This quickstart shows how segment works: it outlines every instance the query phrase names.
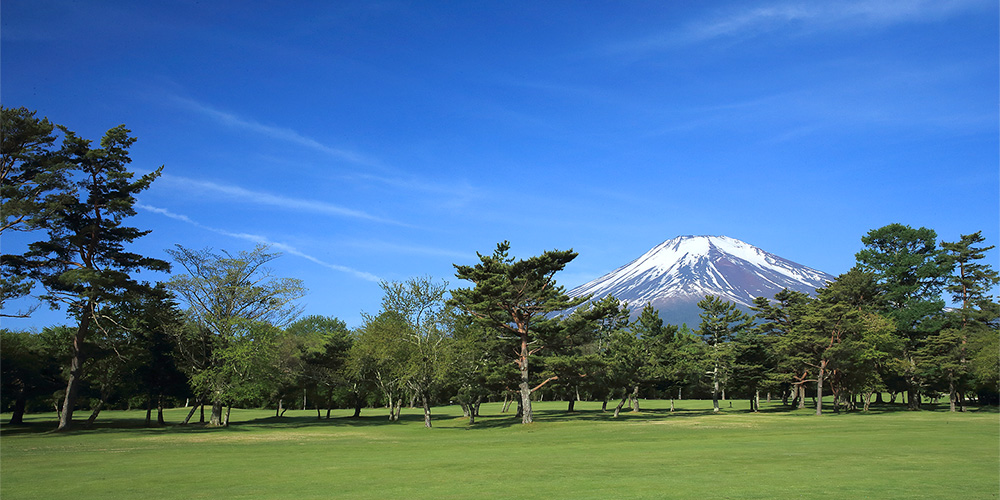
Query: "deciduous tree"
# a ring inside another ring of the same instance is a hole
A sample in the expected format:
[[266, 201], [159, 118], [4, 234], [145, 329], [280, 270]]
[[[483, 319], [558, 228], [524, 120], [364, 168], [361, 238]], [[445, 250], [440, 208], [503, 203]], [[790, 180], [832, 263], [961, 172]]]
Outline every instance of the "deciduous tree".
[[216, 254], [208, 250], [194, 251], [178, 245], [168, 252], [187, 273], [172, 276], [166, 285], [187, 303], [189, 317], [201, 328], [188, 331], [196, 334], [205, 333], [204, 339], [188, 343], [200, 348], [188, 348], [189, 360], [199, 359], [201, 363], [193, 363], [192, 383], [201, 396], [210, 398], [213, 403], [210, 425], [222, 425], [222, 404], [267, 394], [269, 373], [275, 368], [274, 350], [280, 329], [295, 319], [300, 309], [294, 302], [304, 295], [305, 289], [299, 279], [275, 277], [266, 265], [281, 255], [260, 244], [252, 251], [232, 255], [227, 252]]

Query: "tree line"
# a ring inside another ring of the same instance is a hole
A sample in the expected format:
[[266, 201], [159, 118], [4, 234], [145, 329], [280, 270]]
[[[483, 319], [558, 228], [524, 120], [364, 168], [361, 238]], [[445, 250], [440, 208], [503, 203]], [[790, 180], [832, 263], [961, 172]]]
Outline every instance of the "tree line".
[[[926, 398], [947, 397], [954, 412], [969, 404], [997, 404], [1000, 306], [990, 293], [1000, 280], [983, 256], [989, 249], [979, 232], [939, 244], [934, 230], [891, 224], [864, 235], [856, 266], [811, 296], [786, 289], [773, 297], [758, 297], [749, 312], [711, 295], [702, 301], [698, 328], [665, 324], [647, 303], [633, 321], [630, 306], [613, 298], [570, 298], [554, 278], [578, 254], [554, 249], [523, 260], [511, 256], [507, 241], [472, 265], [455, 265], [455, 276], [467, 285], [449, 290], [449, 282], [428, 277], [382, 282], [383, 297], [377, 314], [364, 314], [362, 325], [352, 330], [335, 317], [303, 316], [296, 302], [307, 292], [300, 280], [274, 275], [267, 265], [281, 255], [265, 246], [235, 253], [177, 246], [167, 251], [173, 263], [129, 252], [128, 245], [150, 231], [127, 226], [137, 195], [155, 181], [163, 167], [138, 177], [128, 170], [128, 149], [135, 141], [123, 125], [109, 130], [97, 146], [23, 108], [2, 108], [2, 232], [19, 231], [38, 236], [22, 253], [1, 256], [3, 315], [29, 316], [32, 308], [9, 312], [7, 302], [36, 294], [45, 304], [64, 307], [73, 323], [36, 332], [1, 331], [2, 406], [17, 424], [28, 411], [58, 411], [60, 431], [72, 427], [76, 409], [89, 409], [88, 425], [106, 408], [146, 408], [148, 425], [163, 424], [163, 408], [189, 405], [185, 420], [226, 426], [231, 407], [270, 407], [279, 418], [288, 408], [314, 409], [319, 419], [335, 408], [388, 408], [388, 420], [397, 420], [404, 405], [422, 409], [425, 425], [431, 427], [433, 406], [457, 402], [473, 424], [484, 401], [503, 401], [525, 424], [533, 421], [532, 400], [565, 400], [571, 412], [577, 400], [599, 400], [617, 416], [626, 406], [637, 412], [642, 398], [712, 397], [715, 411], [726, 394], [748, 399], [756, 412], [762, 395], [802, 409], [811, 396], [817, 415], [824, 411], [824, 396], [832, 395], [831, 411], [866, 410], [886, 394], [916, 410]], [[174, 270], [171, 277], [155, 284], [137, 279], [139, 272]]]

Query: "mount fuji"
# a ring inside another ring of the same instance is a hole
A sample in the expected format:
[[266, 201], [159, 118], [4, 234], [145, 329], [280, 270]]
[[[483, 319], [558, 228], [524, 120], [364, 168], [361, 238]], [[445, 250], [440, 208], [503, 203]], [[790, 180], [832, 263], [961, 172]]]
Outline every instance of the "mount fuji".
[[700, 311], [696, 304], [707, 295], [713, 295], [735, 303], [746, 311], [752, 304], [755, 297], [762, 296], [770, 298], [785, 288], [815, 296], [816, 288], [825, 287], [835, 276], [793, 262], [736, 239], [723, 236], [680, 236], [657, 245], [637, 259], [597, 279], [570, 290], [568, 294], [574, 297], [593, 295], [593, 299], [602, 298], [610, 294], [629, 304], [633, 319], [647, 303], [651, 303], [666, 323], [678, 325], [685, 323], [693, 329], [698, 328]]

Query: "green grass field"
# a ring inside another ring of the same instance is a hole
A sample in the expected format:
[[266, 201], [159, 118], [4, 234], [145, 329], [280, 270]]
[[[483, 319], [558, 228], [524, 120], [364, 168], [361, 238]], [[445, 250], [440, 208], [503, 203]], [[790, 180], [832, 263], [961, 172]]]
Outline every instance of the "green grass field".
[[[769, 405], [759, 414], [745, 413], [746, 401], [734, 401], [735, 408], [713, 416], [707, 401], [679, 401], [676, 413], [667, 412], [668, 402], [646, 401], [642, 413], [624, 413], [616, 420], [597, 403], [578, 403], [576, 413], [565, 414], [565, 402], [538, 403], [535, 424], [521, 426], [510, 414], [500, 415], [500, 404], [483, 405], [481, 419], [471, 428], [457, 406], [435, 408], [435, 429], [424, 429], [420, 410], [404, 410], [401, 423], [384, 422], [385, 410], [366, 410], [362, 419], [349, 419], [345, 410], [319, 421], [314, 411], [290, 411], [277, 420], [271, 411], [234, 409], [230, 428], [208, 429], [198, 426], [141, 428], [144, 412], [103, 412], [96, 429], [54, 434], [55, 414], [29, 416], [27, 426], [0, 426], [0, 499], [223, 498], [477, 499], [486, 498], [655, 498], [766, 499], [777, 498], [978, 499], [997, 498], [1000, 491], [1000, 415], [993, 410], [953, 414], [946, 411], [882, 411], [814, 416], [811, 410], [786, 412]], [[168, 410], [167, 421], [180, 422], [186, 410]]]

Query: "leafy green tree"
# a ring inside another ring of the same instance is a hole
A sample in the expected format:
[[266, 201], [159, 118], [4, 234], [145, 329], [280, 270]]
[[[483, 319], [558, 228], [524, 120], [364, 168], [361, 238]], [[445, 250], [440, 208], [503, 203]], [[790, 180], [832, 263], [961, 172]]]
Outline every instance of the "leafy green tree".
[[855, 255], [859, 265], [865, 270], [874, 274], [885, 300], [884, 312], [891, 318], [898, 328], [898, 334], [904, 341], [904, 358], [907, 364], [904, 373], [907, 385], [909, 408], [919, 410], [925, 367], [918, 365], [918, 353], [929, 335], [941, 329], [941, 314], [945, 304], [941, 298], [942, 290], [951, 272], [951, 263], [945, 254], [937, 248], [935, 231], [923, 227], [916, 229], [900, 224], [891, 224], [871, 231], [861, 239], [865, 247]]
[[[348, 352], [353, 341], [350, 331], [342, 320], [332, 317], [312, 315], [295, 321], [286, 328], [282, 341], [286, 348], [285, 358], [280, 364], [283, 370], [290, 370], [287, 376], [295, 381], [293, 387], [314, 395], [319, 410], [319, 400], [324, 400], [327, 408], [327, 418], [342, 387], [348, 384], [344, 370]], [[277, 412], [280, 413], [280, 398]]]
[[355, 379], [372, 383], [382, 394], [389, 413], [388, 420], [393, 421], [398, 420], [406, 387], [407, 365], [413, 354], [414, 345], [408, 342], [401, 341], [401, 337], [408, 327], [406, 321], [395, 311], [384, 311], [375, 316], [365, 315], [363, 325], [357, 330], [348, 358], [348, 368]]
[[443, 343], [448, 337], [448, 329], [444, 295], [447, 289], [447, 282], [435, 283], [431, 278], [412, 278], [403, 282], [383, 282], [379, 285], [383, 288], [382, 311], [388, 313], [392, 313], [402, 320], [405, 327], [395, 331], [398, 335], [397, 341], [410, 344], [409, 355], [405, 362], [405, 383], [421, 401], [424, 417], [425, 428], [432, 427], [430, 406], [433, 391], [440, 382], [440, 377], [443, 370]]
[[875, 366], [865, 364], [869, 349], [885, 348], [882, 344], [877, 343], [878, 337], [869, 335], [883, 333], [884, 326], [892, 323], [876, 322], [873, 311], [880, 298], [880, 292], [873, 274], [856, 267], [818, 291], [817, 299], [808, 303], [797, 324], [788, 335], [788, 341], [798, 353], [805, 364], [814, 371], [817, 390], [816, 415], [822, 414], [825, 383], [831, 379], [836, 410], [850, 379], [859, 379], [854, 385], [863, 384], [865, 375], [874, 373]]
[[[33, 400], [49, 397], [61, 387], [65, 387], [65, 380], [62, 370], [70, 356], [68, 339], [72, 338], [73, 331], [66, 327], [45, 328], [41, 333], [0, 329], [0, 398], [3, 410], [11, 412], [10, 424], [22, 424], [24, 415]], [[47, 400], [45, 403], [51, 412], [52, 405]]]
[[[24, 108], [11, 108], [0, 106], [0, 127], [2, 131], [0, 152], [0, 234], [10, 231], [31, 231], [39, 228], [43, 222], [52, 218], [59, 205], [59, 195], [67, 189], [66, 171], [67, 165], [55, 149], [55, 126], [45, 118], [37, 119], [35, 113]], [[7, 258], [0, 258], [0, 317], [29, 317], [37, 305], [14, 313], [3, 310], [9, 301], [29, 295], [34, 283], [27, 274], [18, 272], [9, 266]]]
[[731, 368], [733, 355], [730, 342], [738, 335], [750, 328], [753, 319], [745, 313], [739, 310], [735, 304], [715, 296], [707, 296], [697, 304], [702, 311], [700, 315], [701, 321], [699, 329], [699, 334], [709, 348], [709, 362], [713, 388], [713, 412], [719, 412], [719, 395], [722, 382]]
[[172, 276], [166, 286], [187, 303], [187, 315], [199, 327], [185, 331], [193, 336], [183, 341], [194, 388], [201, 397], [207, 397], [213, 404], [210, 425], [223, 425], [222, 405], [257, 398], [264, 398], [272, 391], [276, 365], [277, 340], [280, 336], [280, 329], [295, 319], [301, 310], [293, 303], [304, 295], [305, 289], [299, 279], [275, 277], [266, 265], [281, 255], [261, 245], [249, 252], [215, 254], [208, 250], [194, 251], [178, 245], [168, 252], [187, 273]]
[[78, 320], [77, 332], [73, 340], [73, 353], [58, 430], [70, 429], [82, 378], [85, 358], [84, 345], [90, 335], [108, 328], [102, 321], [105, 309], [120, 301], [125, 294], [140, 293], [151, 288], [148, 284], [136, 281], [131, 275], [142, 270], [169, 271], [167, 262], [127, 251], [125, 246], [150, 232], [124, 225], [125, 219], [134, 215], [135, 196], [147, 188], [161, 173], [162, 167], [137, 179], [126, 167], [130, 161], [128, 149], [135, 141], [123, 125], [107, 130], [97, 149], [89, 142], [64, 129], [65, 136], [59, 154], [68, 164], [67, 187], [46, 199], [47, 206], [53, 207], [51, 216], [35, 221], [36, 226], [47, 231], [48, 239], [30, 243], [24, 255], [4, 257], [10, 269], [40, 282], [47, 292], [41, 297], [55, 307], [64, 306], [72, 317]]
[[552, 313], [569, 309], [584, 302], [587, 298], [570, 298], [561, 286], [556, 285], [554, 275], [578, 255], [572, 251], [546, 251], [542, 255], [515, 261], [509, 254], [510, 244], [506, 241], [499, 244], [492, 255], [477, 254], [481, 262], [473, 266], [455, 265], [457, 278], [472, 282], [474, 287], [457, 289], [452, 292], [452, 304], [496, 330], [504, 332], [516, 342], [516, 362], [520, 372], [519, 385], [522, 423], [532, 423], [531, 396], [532, 391], [530, 364], [531, 356], [546, 347], [548, 334], [557, 329], [552, 327], [559, 319], [548, 317]]
[[452, 337], [445, 347], [445, 371], [442, 377], [449, 385], [457, 401], [462, 405], [471, 426], [479, 415], [479, 405], [492, 395], [509, 394], [516, 388], [519, 376], [505, 339], [496, 331], [466, 315], [455, 315], [452, 325]]

